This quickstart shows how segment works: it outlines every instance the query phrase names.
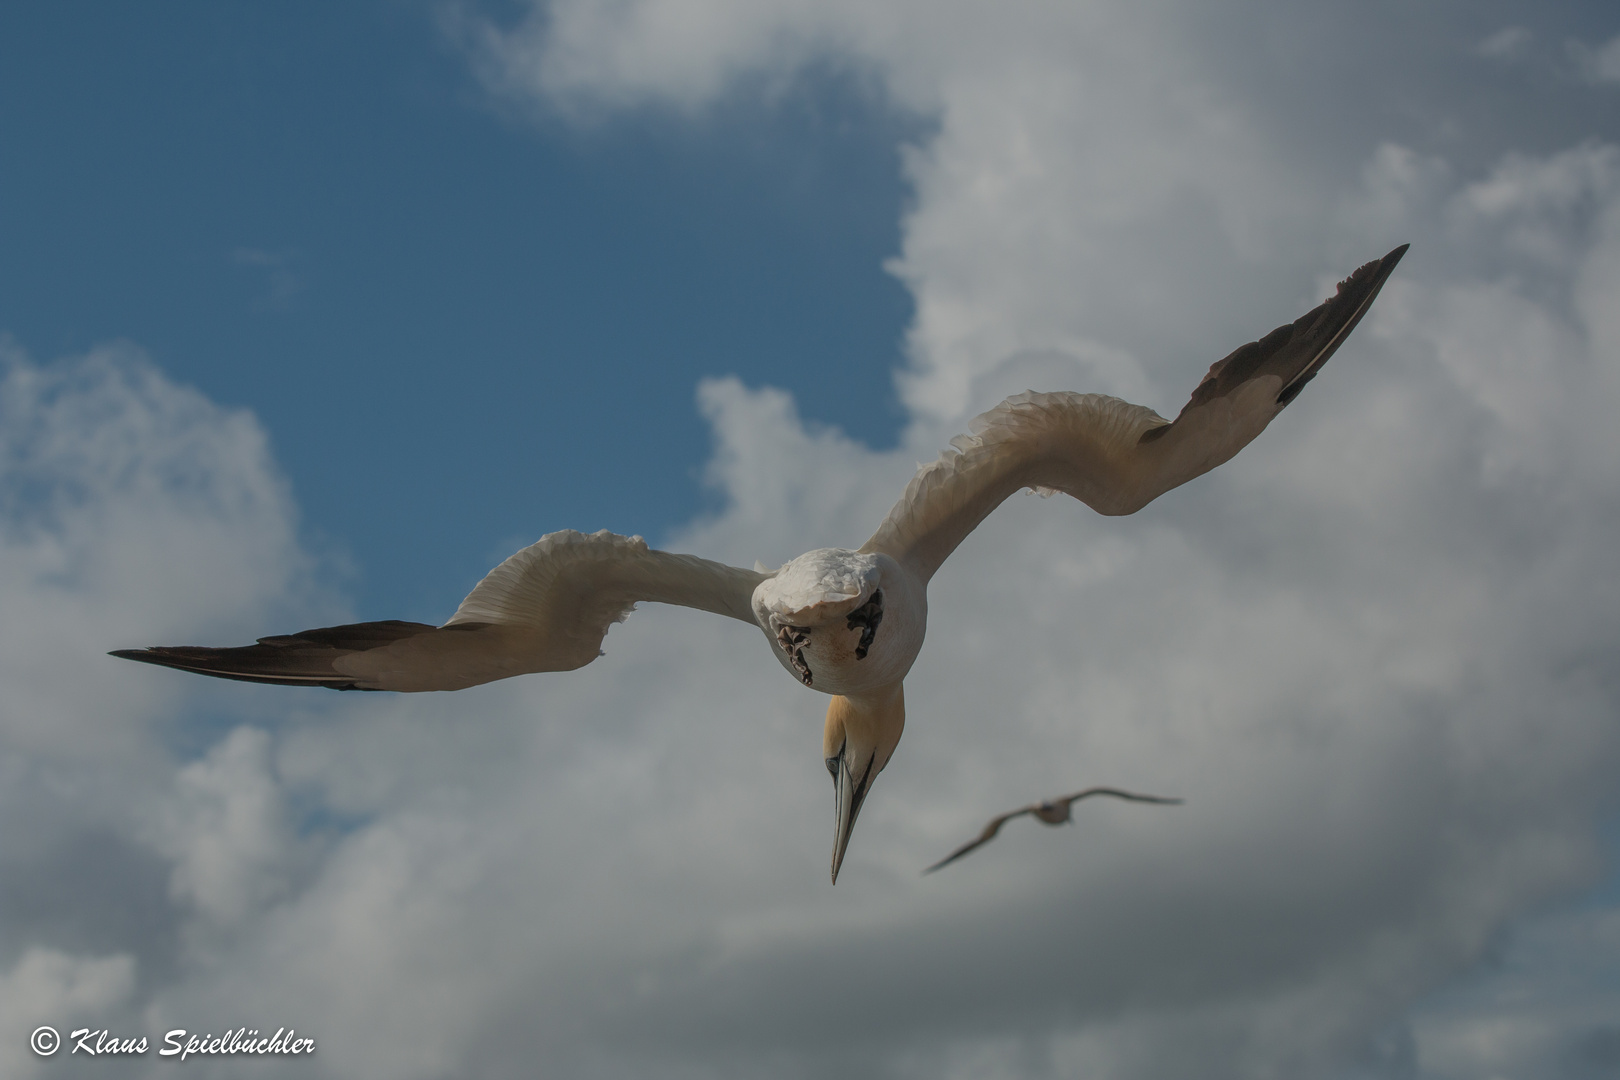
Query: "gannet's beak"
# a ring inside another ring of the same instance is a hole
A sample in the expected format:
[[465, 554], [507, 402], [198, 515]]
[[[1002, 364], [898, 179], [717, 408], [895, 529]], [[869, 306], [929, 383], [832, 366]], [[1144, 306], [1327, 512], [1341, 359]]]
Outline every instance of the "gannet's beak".
[[857, 761], [852, 771], [847, 742], [834, 758], [828, 758], [826, 763], [833, 776], [835, 787], [835, 834], [830, 876], [835, 884], [858, 815], [874, 774], [875, 754], [868, 755], [864, 762]]
[[823, 739], [824, 761], [835, 784], [835, 833], [831, 869], [832, 880], [835, 884], [858, 815], [875, 779], [890, 759], [904, 729], [904, 701], [901, 684], [894, 684], [851, 696], [835, 695], [829, 704]]

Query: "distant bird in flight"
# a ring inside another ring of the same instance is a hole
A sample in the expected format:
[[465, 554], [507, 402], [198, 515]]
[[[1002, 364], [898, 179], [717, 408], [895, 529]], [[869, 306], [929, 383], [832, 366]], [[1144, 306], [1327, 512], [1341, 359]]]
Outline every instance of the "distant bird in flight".
[[1317, 373], [1359, 322], [1406, 250], [1405, 245], [1355, 271], [1325, 303], [1214, 364], [1175, 421], [1114, 397], [1066, 392], [1018, 394], [974, 419], [937, 461], [921, 468], [878, 529], [859, 550], [817, 548], [771, 571], [741, 569], [691, 556], [649, 549], [642, 538], [567, 530], [548, 534], [491, 570], [443, 626], [388, 620], [314, 629], [237, 648], [179, 646], [117, 651], [112, 655], [223, 678], [344, 689], [405, 691], [454, 690], [526, 673], [578, 669], [598, 657], [607, 630], [643, 600], [693, 607], [758, 625], [784, 669], [806, 686], [833, 695], [824, 726], [824, 761], [835, 782], [835, 838], [831, 868], [835, 880], [862, 803], [896, 748], [904, 728], [903, 682], [925, 639], [927, 583], [952, 551], [1001, 501], [1022, 488], [1070, 494], [1104, 515], [1124, 515], [1228, 460], [1263, 430]]
[[1182, 799], [1142, 795], [1107, 787], [1094, 787], [1063, 797], [1032, 804], [998, 816], [990, 820], [977, 838], [961, 846], [945, 858], [925, 869], [922, 873], [927, 874], [939, 869], [969, 853], [995, 837], [1004, 823], [1013, 818], [1029, 813], [1045, 824], [1055, 826], [1072, 822], [1071, 807], [1074, 802], [1090, 797], [1104, 795], [1130, 801], [1168, 805], [1182, 804]]

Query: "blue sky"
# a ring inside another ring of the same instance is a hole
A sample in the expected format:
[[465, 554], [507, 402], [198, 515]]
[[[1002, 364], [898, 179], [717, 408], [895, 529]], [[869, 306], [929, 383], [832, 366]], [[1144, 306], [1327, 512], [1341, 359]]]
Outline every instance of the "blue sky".
[[[0, 10], [0, 688], [0, 1070], [10, 1077], [160, 1073], [168, 1063], [38, 1059], [22, 1042], [36, 1023], [137, 1032], [292, 1024], [318, 1038], [318, 1076], [552, 1076], [1314, 1078], [1326, 1080], [1587, 1080], [1617, 1067], [1620, 603], [1620, 20], [1596, 2], [1209, 6], [1189, 0], [541, 0], [496, 4], [12, 5]], [[1305, 394], [1235, 460], [1126, 519], [1101, 519], [1068, 499], [1009, 499], [931, 583], [929, 640], [907, 684], [907, 734], [868, 802], [837, 887], [830, 887], [821, 701], [781, 674], [756, 634], [698, 613], [647, 604], [580, 670], [434, 695], [330, 694], [196, 679], [107, 659], [114, 646], [217, 643], [357, 618], [441, 621], [490, 565], [547, 530], [608, 528], [744, 566], [865, 538], [917, 467], [1001, 397], [1029, 388], [1111, 392], [1173, 415], [1210, 362], [1315, 305], [1350, 269], [1406, 241], [1413, 247], [1368, 318]], [[1004, 809], [1097, 783], [1186, 797], [1174, 810], [1088, 805], [1071, 830], [1016, 828], [940, 875], [917, 874]], [[203, 1075], [281, 1075], [274, 1066], [199, 1063]]]
[[882, 262], [897, 252], [902, 198], [897, 140], [918, 127], [832, 73], [816, 77], [769, 104], [740, 95], [715, 115], [681, 118], [661, 109], [581, 127], [491, 100], [429, 5], [387, 2], [295, 11], [179, 4], [157, 9], [24, 5], [0, 12], [0, 134], [10, 163], [0, 184], [0, 325], [35, 356], [53, 357], [117, 338], [135, 342], [169, 373], [225, 405], [251, 408], [267, 428], [313, 538], [351, 556], [356, 614], [440, 620], [504, 550], [558, 527], [610, 528], [657, 538], [714, 501], [699, 475], [711, 441], [692, 394], [700, 377], [739, 374], [793, 390], [803, 414], [879, 446], [893, 446], [902, 417], [891, 382], [911, 304]]

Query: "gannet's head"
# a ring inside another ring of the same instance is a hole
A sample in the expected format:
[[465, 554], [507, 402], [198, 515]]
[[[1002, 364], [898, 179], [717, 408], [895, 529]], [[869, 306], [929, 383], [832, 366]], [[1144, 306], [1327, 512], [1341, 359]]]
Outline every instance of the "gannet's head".
[[831, 880], [835, 883], [859, 811], [876, 777], [888, 763], [902, 735], [904, 726], [904, 704], [901, 684], [897, 683], [874, 692], [852, 696], [834, 696], [829, 706], [824, 731], [824, 759], [835, 785], [835, 836], [831, 867]]

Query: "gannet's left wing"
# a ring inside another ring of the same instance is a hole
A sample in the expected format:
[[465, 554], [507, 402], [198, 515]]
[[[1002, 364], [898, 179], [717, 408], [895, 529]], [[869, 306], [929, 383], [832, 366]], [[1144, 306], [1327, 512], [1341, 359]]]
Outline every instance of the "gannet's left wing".
[[964, 856], [995, 837], [1004, 823], [1012, 818], [1032, 813], [1036, 807], [1032, 805], [1000, 815], [990, 820], [977, 838], [963, 845], [941, 860], [925, 869], [922, 874], [930, 873]]
[[507, 559], [481, 580], [443, 627], [395, 620], [314, 629], [288, 636], [261, 638], [257, 644], [240, 648], [168, 647], [116, 651], [115, 656], [228, 679], [343, 689], [411, 691], [453, 690], [531, 672], [572, 670], [595, 660], [610, 625], [625, 618], [640, 600], [694, 607], [754, 624], [750, 601], [755, 586], [769, 575], [693, 557], [650, 549], [640, 537], [626, 537], [603, 531], [589, 536], [571, 530], [550, 534]]
[[1362, 267], [1338, 285], [1336, 295], [1302, 317], [1237, 350], [1213, 366], [1173, 424], [1147, 408], [1104, 395], [1068, 393], [1025, 393], [1010, 398], [970, 422], [970, 435], [958, 436], [936, 462], [922, 468], [861, 551], [887, 553], [928, 579], [959, 544], [1005, 498], [1022, 488], [1065, 492], [1106, 515], [1131, 514], [1161, 494], [1225, 462], [1260, 433], [1318, 371], [1358, 323], [1405, 252], [1405, 245]]

